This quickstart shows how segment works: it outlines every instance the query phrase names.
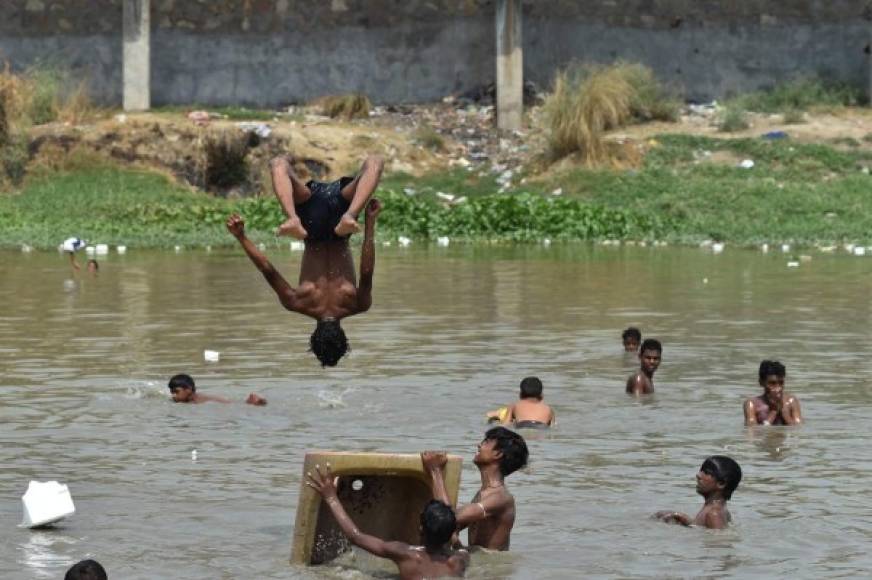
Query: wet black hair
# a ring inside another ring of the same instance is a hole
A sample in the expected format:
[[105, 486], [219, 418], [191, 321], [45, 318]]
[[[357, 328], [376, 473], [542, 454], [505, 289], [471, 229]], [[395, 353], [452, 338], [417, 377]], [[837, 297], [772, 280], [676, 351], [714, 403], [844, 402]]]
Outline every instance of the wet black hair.
[[537, 398], [541, 399], [542, 395], [543, 387], [541, 380], [537, 377], [525, 377], [520, 384], [520, 399], [533, 398]]
[[626, 341], [627, 338], [635, 338], [637, 343], [641, 342], [642, 338], [641, 332], [638, 328], [634, 327], [629, 327], [623, 331], [622, 336], [622, 341]]
[[639, 349], [640, 354], [647, 350], [654, 350], [662, 354], [662, 346], [660, 342], [656, 339], [648, 338], [643, 341]]
[[509, 475], [518, 469], [524, 467], [527, 463], [529, 453], [525, 442], [522, 436], [504, 427], [495, 427], [485, 432], [484, 440], [494, 440], [496, 443], [494, 449], [502, 453], [502, 457], [500, 460], [500, 472], [504, 477]]
[[339, 360], [350, 350], [346, 336], [338, 320], [330, 319], [332, 320], [319, 320], [315, 329], [310, 338], [310, 349], [321, 363], [322, 367], [331, 366], [336, 366]]
[[450, 506], [441, 501], [432, 499], [425, 507], [420, 516], [420, 520], [424, 544], [428, 547], [440, 547], [447, 543], [451, 538], [456, 529], [456, 518], [454, 512]]
[[87, 559], [77, 563], [67, 570], [63, 580], [107, 580], [108, 578], [106, 571], [98, 562], [92, 559]]
[[190, 388], [194, 393], [196, 390], [194, 380], [189, 374], [177, 374], [170, 378], [168, 385], [170, 392], [172, 392], [177, 388], [183, 387]]
[[707, 458], [703, 463], [700, 469], [703, 472], [715, 477], [717, 481], [725, 484], [723, 491], [725, 499], [729, 500], [740, 482], [742, 478], [742, 471], [738, 463], [728, 456], [716, 455]]
[[763, 384], [769, 375], [774, 375], [780, 377], [786, 377], [786, 369], [784, 365], [778, 361], [764, 360], [760, 363], [758, 374], [760, 383]]

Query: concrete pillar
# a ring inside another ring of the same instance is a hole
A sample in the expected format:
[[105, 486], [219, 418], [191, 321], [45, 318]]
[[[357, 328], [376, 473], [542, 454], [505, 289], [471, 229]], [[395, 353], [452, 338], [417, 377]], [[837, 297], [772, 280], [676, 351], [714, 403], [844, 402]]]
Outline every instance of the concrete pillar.
[[497, 0], [496, 9], [496, 103], [498, 129], [505, 131], [519, 130], [522, 124], [523, 104], [523, 63], [522, 40], [522, 0]]
[[150, 0], [123, 0], [123, 107], [125, 111], [140, 110], [146, 110], [150, 108]]

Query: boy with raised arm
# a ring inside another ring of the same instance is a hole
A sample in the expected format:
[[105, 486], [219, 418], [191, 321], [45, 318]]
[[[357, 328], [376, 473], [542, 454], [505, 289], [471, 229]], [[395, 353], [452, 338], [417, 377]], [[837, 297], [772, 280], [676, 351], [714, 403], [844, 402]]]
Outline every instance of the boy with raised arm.
[[[271, 163], [274, 189], [288, 219], [279, 229], [279, 234], [297, 237], [305, 242], [298, 287], [292, 287], [250, 240], [245, 236], [243, 219], [234, 213], [227, 221], [227, 228], [239, 241], [249, 258], [261, 272], [287, 310], [300, 313], [315, 319], [318, 323], [310, 338], [310, 348], [323, 366], [335, 366], [348, 350], [348, 341], [339, 321], [343, 318], [367, 311], [372, 304], [372, 286], [375, 258], [374, 241], [376, 220], [382, 206], [377, 199], [369, 200], [380, 178], [383, 162], [378, 158], [368, 158], [356, 179], [345, 178], [333, 183], [309, 182], [303, 185], [292, 171], [288, 160], [282, 156]], [[359, 283], [356, 278], [352, 255], [348, 242], [349, 235], [358, 229], [357, 216], [366, 205], [366, 212]]]
[[[470, 504], [460, 506], [455, 510], [457, 531], [468, 528], [468, 544], [492, 550], [506, 551], [510, 546], [510, 536], [515, 519], [515, 500], [505, 485], [504, 478], [527, 464], [528, 451], [524, 438], [504, 427], [496, 427], [487, 431], [483, 440], [479, 445], [473, 461], [480, 471], [481, 487]], [[444, 481], [444, 467], [447, 460], [446, 453], [427, 451], [422, 453], [422, 461], [425, 471], [430, 473], [434, 497], [450, 505], [448, 494]]]
[[638, 396], [644, 394], [650, 394], [654, 392], [653, 376], [660, 364], [662, 352], [662, 345], [658, 340], [649, 338], [643, 341], [639, 350], [640, 370], [629, 377], [626, 384], [626, 393]]
[[763, 360], [760, 365], [758, 373], [758, 382], [764, 390], [762, 395], [747, 399], [743, 405], [746, 425], [799, 425], [802, 421], [800, 403], [796, 397], [784, 391], [786, 372], [785, 366], [777, 361]]
[[730, 457], [717, 455], [710, 457], [705, 460], [696, 476], [696, 491], [705, 498], [703, 507], [694, 518], [680, 512], [664, 511], [657, 512], [654, 517], [666, 523], [675, 523], [687, 526], [701, 526], [712, 529], [723, 529], [731, 522], [731, 516], [726, 505], [742, 478], [742, 472], [739, 464]]
[[397, 566], [402, 580], [419, 580], [449, 576], [454, 577], [463, 576], [469, 562], [469, 554], [464, 550], [455, 550], [449, 544], [456, 527], [455, 515], [449, 505], [437, 500], [430, 501], [420, 515], [422, 546], [414, 546], [398, 541], [388, 541], [360, 532], [343, 507], [338, 497], [333, 475], [328, 464], [324, 473], [316, 464], [316, 471], [307, 473], [307, 484], [318, 492], [331, 511], [341, 530], [352, 543], [376, 556], [392, 560]]

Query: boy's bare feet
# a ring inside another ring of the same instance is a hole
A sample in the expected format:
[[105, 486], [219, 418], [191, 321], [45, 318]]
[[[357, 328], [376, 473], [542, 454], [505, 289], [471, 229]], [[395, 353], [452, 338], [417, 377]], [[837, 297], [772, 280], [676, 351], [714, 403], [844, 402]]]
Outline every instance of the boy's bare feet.
[[307, 236], [307, 232], [303, 227], [299, 218], [295, 217], [287, 220], [279, 226], [276, 232], [276, 236], [287, 236], [295, 238], [299, 240], [304, 240]]
[[346, 236], [360, 231], [360, 226], [355, 217], [348, 213], [344, 213], [334, 231], [339, 236]]

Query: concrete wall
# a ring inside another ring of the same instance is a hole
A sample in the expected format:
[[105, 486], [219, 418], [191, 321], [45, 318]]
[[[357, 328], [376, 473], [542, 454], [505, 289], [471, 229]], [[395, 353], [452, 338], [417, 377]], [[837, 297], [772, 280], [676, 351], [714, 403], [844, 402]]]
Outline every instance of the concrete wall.
[[[428, 101], [495, 81], [494, 0], [152, 0], [152, 104], [181, 103], [276, 105], [304, 101], [324, 94], [361, 91], [380, 102]], [[798, 75], [820, 75], [868, 86], [871, 0], [539, 0], [525, 2], [523, 39], [526, 77], [547, 87], [556, 69], [571, 61], [609, 62], [619, 58], [647, 63], [662, 77], [685, 90], [688, 97], [703, 99], [756, 88]], [[104, 102], [121, 103], [121, 0], [4, 0], [0, 5], [0, 56], [19, 70], [41, 59], [68, 64], [79, 77], [89, 77], [94, 96]]]

